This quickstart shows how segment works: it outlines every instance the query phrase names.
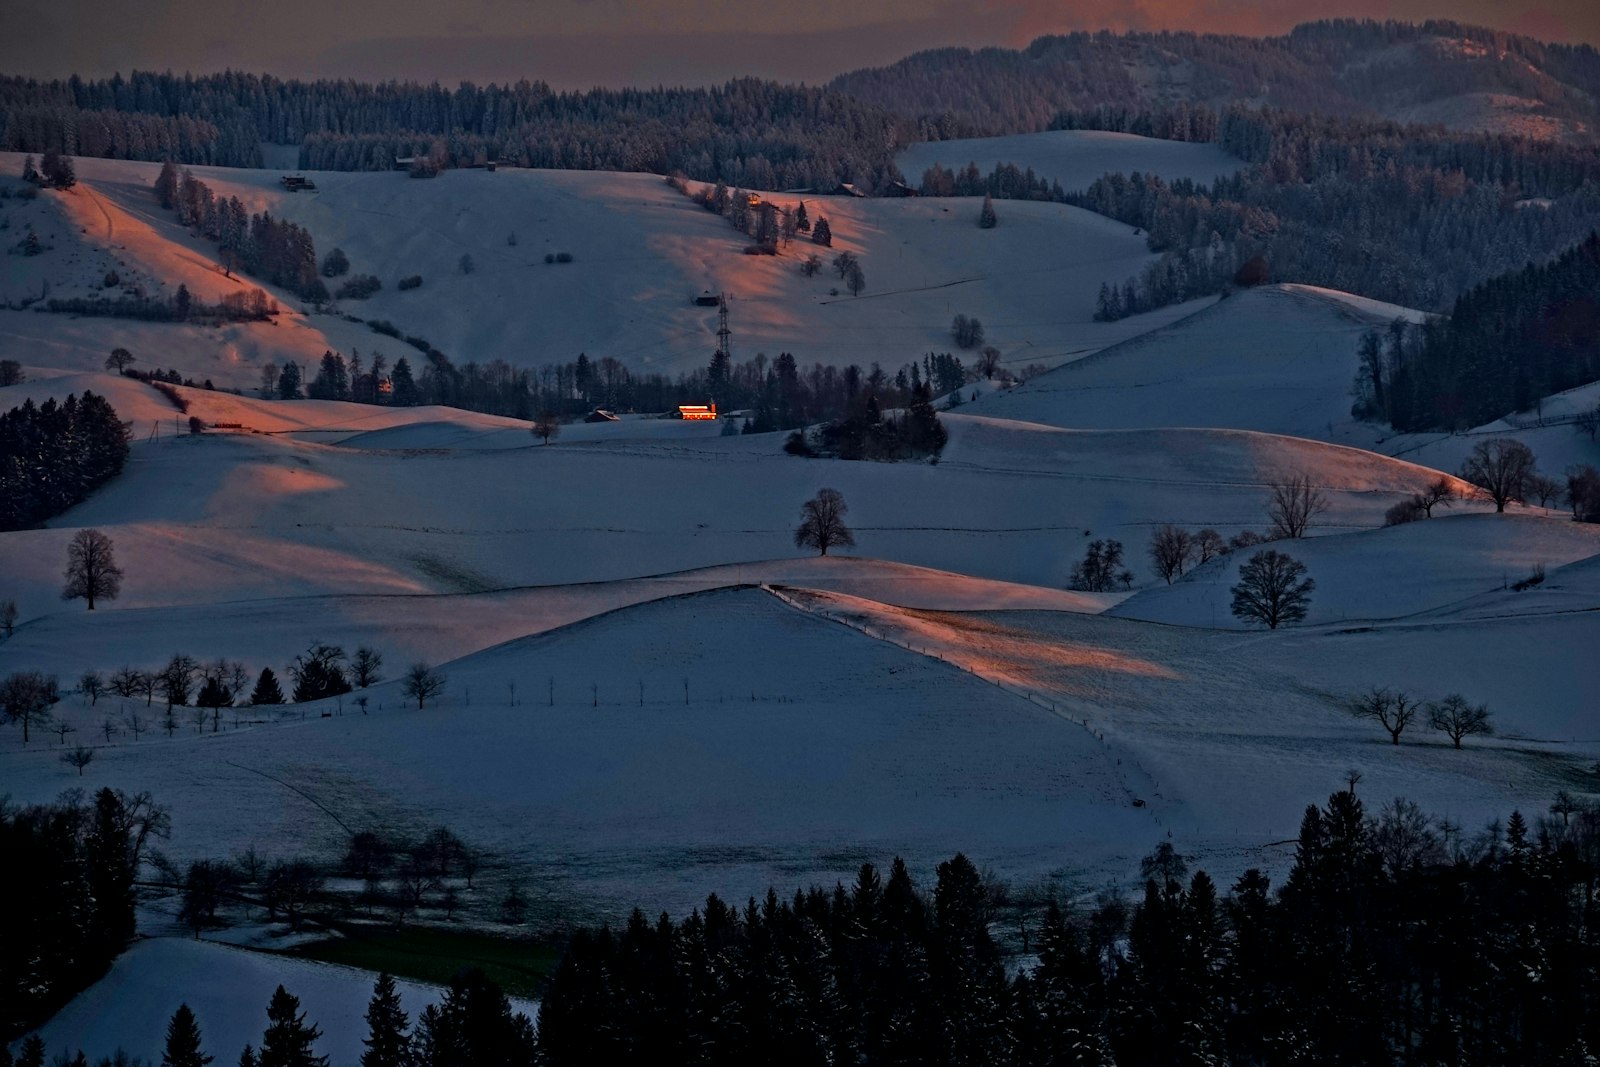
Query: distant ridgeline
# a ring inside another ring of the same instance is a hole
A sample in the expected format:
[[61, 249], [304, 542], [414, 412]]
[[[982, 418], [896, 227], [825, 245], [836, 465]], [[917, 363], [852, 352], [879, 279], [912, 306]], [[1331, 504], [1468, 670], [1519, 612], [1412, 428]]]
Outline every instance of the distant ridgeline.
[[39, 152], [53, 147], [67, 154], [248, 167], [261, 167], [260, 142], [302, 145], [301, 167], [337, 170], [390, 170], [398, 157], [416, 157], [435, 167], [471, 165], [493, 159], [517, 166], [669, 172], [759, 189], [826, 187], [847, 181], [872, 190], [898, 178], [892, 147], [907, 140], [911, 131], [886, 111], [834, 91], [743, 79], [712, 89], [599, 90], [558, 94], [541, 82], [453, 89], [414, 83], [302, 82], [235, 73], [199, 77], [137, 72], [124, 79], [54, 81], [0, 77], [0, 149]]
[[[1545, 126], [1595, 142], [1600, 123], [1600, 56], [1590, 46], [1549, 44], [1524, 36], [1446, 21], [1420, 23], [1335, 20], [1303, 24], [1282, 37], [1260, 38], [1186, 32], [1080, 33], [1037, 38], [1024, 50], [945, 48], [917, 53], [892, 65], [842, 74], [827, 86], [915, 121], [918, 141], [1011, 134], [1056, 128], [1062, 112], [1086, 112], [1101, 108], [1155, 111], [1199, 104], [1217, 111], [1242, 102], [1310, 113], [1375, 117], [1413, 114], [1418, 105], [1479, 93], [1533, 101]], [[1210, 140], [1202, 133], [1185, 132], [1182, 123], [1147, 134], [1181, 140]], [[1174, 68], [1185, 72], [1182, 83], [1171, 79]]]

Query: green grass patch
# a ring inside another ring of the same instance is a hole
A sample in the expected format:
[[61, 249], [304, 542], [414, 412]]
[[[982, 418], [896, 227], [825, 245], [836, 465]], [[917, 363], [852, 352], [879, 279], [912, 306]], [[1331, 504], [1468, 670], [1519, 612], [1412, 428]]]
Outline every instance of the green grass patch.
[[387, 971], [395, 976], [445, 986], [462, 968], [477, 967], [513, 997], [537, 997], [542, 981], [559, 962], [560, 954], [553, 946], [535, 941], [498, 937], [489, 934], [424, 927], [394, 929], [342, 926], [340, 938], [303, 945], [288, 953], [296, 956], [374, 971]]

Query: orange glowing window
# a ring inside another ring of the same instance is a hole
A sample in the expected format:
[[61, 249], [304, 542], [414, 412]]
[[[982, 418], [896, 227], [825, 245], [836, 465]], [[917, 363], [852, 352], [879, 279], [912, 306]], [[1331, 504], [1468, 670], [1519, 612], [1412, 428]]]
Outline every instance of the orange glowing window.
[[680, 418], [687, 420], [714, 420], [718, 417], [715, 403], [708, 405], [680, 405], [678, 410]]

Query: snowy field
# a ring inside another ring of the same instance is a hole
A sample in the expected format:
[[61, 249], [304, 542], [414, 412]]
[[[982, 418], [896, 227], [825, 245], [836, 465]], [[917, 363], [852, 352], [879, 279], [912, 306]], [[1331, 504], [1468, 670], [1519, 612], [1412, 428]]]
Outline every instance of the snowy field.
[[953, 172], [973, 162], [986, 177], [997, 165], [1010, 163], [1021, 169], [1031, 168], [1041, 179], [1058, 182], [1068, 192], [1081, 191], [1107, 173], [1156, 175], [1169, 182], [1185, 177], [1205, 185], [1246, 165], [1214, 144], [1177, 142], [1106, 131], [1076, 130], [914, 143], [895, 159], [910, 185], [918, 186], [925, 171], [936, 163]]
[[1400, 318], [1418, 322], [1422, 315], [1409, 309], [1307, 286], [1275, 285], [1242, 291], [1174, 324], [1107, 349], [1008, 391], [988, 393], [970, 406], [969, 412], [1075, 428], [1226, 427], [1293, 435], [1372, 448], [1382, 435], [1379, 427], [1352, 419], [1350, 390], [1359, 368], [1358, 347], [1361, 334]]
[[[951, 350], [950, 322], [957, 313], [977, 316], [1009, 366], [1058, 365], [1177, 319], [1195, 309], [1184, 305], [1113, 323], [1093, 322], [1094, 298], [1102, 281], [1120, 282], [1154, 258], [1130, 226], [1058, 204], [1006, 203], [1004, 227], [979, 232], [973, 201], [766, 196], [830, 220], [835, 240], [831, 250], [800, 240], [778, 257], [744, 255], [749, 240], [651, 175], [560, 171], [450, 171], [428, 182], [393, 173], [316, 173], [317, 193], [288, 193], [279, 186], [280, 171], [192, 168], [214, 191], [309, 228], [320, 255], [342, 246], [356, 274], [376, 274], [385, 288], [371, 299], [341, 301], [341, 313], [390, 321], [406, 333], [423, 336], [459, 363], [500, 359], [522, 366], [613, 356], [635, 372], [676, 373], [705, 365], [715, 347], [716, 311], [691, 303], [703, 291], [730, 294], [735, 359], [792, 352], [801, 365], [878, 362], [891, 370], [928, 352]], [[51, 250], [40, 256], [0, 258], [0, 302], [101, 294], [107, 270], [165, 297], [181, 283], [207, 301], [257, 282], [224, 277], [211, 243], [187, 233], [153, 198], [156, 164], [84, 158], [75, 190], [0, 203], [13, 231], [34, 226]], [[306, 315], [294, 296], [274, 294], [291, 311], [272, 324], [214, 330], [174, 326], [169, 346], [147, 325], [0, 311], [0, 356], [36, 364], [52, 348], [56, 365], [91, 370], [118, 344], [131, 348], [144, 366], [169, 364], [225, 387], [254, 388], [263, 360], [316, 360], [325, 348], [415, 356], [407, 346], [334, 314]], [[829, 270], [807, 280], [797, 267], [813, 251], [826, 261], [842, 250], [861, 256], [869, 287], [853, 299]], [[20, 174], [22, 156], [0, 153], [0, 175]], [[544, 255], [570, 251], [575, 262], [547, 266]], [[400, 292], [399, 278], [422, 274], [422, 287]], [[473, 259], [472, 274], [459, 268], [463, 254]]]
[[[320, 1027], [323, 1033], [313, 1049], [341, 1067], [357, 1064], [364, 1048], [360, 1040], [367, 1032], [363, 1016], [372, 993], [373, 976], [365, 971], [255, 953], [212, 943], [163, 938], [138, 942], [114, 963], [109, 974], [76, 998], [39, 1031], [50, 1055], [82, 1048], [91, 1063], [120, 1049], [153, 1065], [161, 1061], [167, 1023], [178, 1004], [186, 1002], [195, 1013], [205, 1050], [220, 1064], [236, 1062], [243, 1045], [259, 1046], [266, 1023], [265, 1007], [279, 984], [299, 998], [308, 1024]], [[395, 982], [404, 1009], [413, 1021], [427, 1005], [439, 1002], [440, 990], [410, 982]], [[535, 1005], [514, 1001], [512, 1009], [534, 1015]]]
[[[650, 175], [457, 171], [427, 182], [392, 174], [317, 174], [319, 194], [286, 194], [272, 171], [197, 170], [219, 192], [300, 222], [386, 283], [380, 296], [342, 309], [424, 335], [455, 358], [532, 365], [587, 355], [674, 374], [707, 362], [716, 315], [689, 302], [704, 289], [732, 292], [734, 355], [897, 365], [949, 346], [952, 315], [978, 315], [1007, 365], [1059, 367], [1014, 390], [977, 383], [981, 397], [942, 417], [951, 439], [938, 465], [851, 463], [784, 456], [781, 434], [721, 437], [719, 425], [643, 418], [568, 427], [546, 447], [519, 421], [441, 408], [396, 409], [183, 390], [192, 414], [225, 430], [179, 436], [186, 418], [152, 387], [99, 372], [108, 348], [249, 392], [263, 360], [315, 360], [324, 348], [409, 351], [338, 316], [290, 310], [269, 325], [217, 329], [70, 318], [14, 309], [24, 298], [97, 292], [108, 269], [161, 294], [183, 283], [209, 300], [241, 285], [153, 202], [153, 165], [83, 159], [76, 191], [0, 202], [10, 233], [35, 224], [52, 251], [0, 262], [0, 357], [22, 362], [30, 380], [0, 390], [0, 409], [94, 389], [131, 423], [134, 454], [122, 476], [42, 529], [0, 534], [0, 599], [17, 599], [21, 625], [0, 647], [0, 671], [156, 668], [175, 653], [284, 669], [314, 638], [383, 653], [385, 681], [339, 702], [223, 715], [214, 734], [183, 714], [168, 737], [158, 707], [69, 693], [56, 712], [96, 754], [82, 779], [61, 761], [57, 735], [0, 731], [0, 789], [20, 804], [99, 785], [150, 790], [173, 811], [172, 857], [339, 855], [355, 830], [451, 828], [487, 858], [482, 883], [465, 905], [483, 919], [513, 883], [551, 920], [690, 907], [701, 899], [850, 878], [858, 864], [902, 855], [921, 873], [959, 849], [1019, 885], [1053, 881], [1081, 894], [1131, 882], [1140, 857], [1168, 838], [1224, 881], [1248, 865], [1283, 871], [1300, 811], [1360, 771], [1371, 804], [1402, 794], [1470, 829], [1515, 807], [1540, 814], [1558, 789], [1596, 793], [1592, 668], [1581, 653], [1600, 642], [1600, 531], [1538, 508], [1462, 503], [1425, 522], [1384, 529], [1384, 512], [1500, 432], [1527, 440], [1551, 474], [1600, 452], [1561, 421], [1594, 404], [1595, 386], [1469, 434], [1390, 437], [1348, 415], [1360, 333], [1416, 312], [1300, 285], [1265, 287], [1108, 325], [1090, 321], [1098, 284], [1137, 272], [1150, 255], [1130, 228], [1055, 204], [1001, 203], [999, 228], [979, 231], [971, 201], [809, 199], [866, 267], [868, 291], [853, 299], [794, 269], [804, 246], [775, 259], [743, 255], [739, 235]], [[161, 940], [139, 946], [47, 1030], [150, 1042], [179, 995], [189, 999], [220, 1058], [258, 1033], [266, 996], [281, 973], [338, 1041], [355, 1040], [367, 975]], [[1304, 561], [1318, 584], [1306, 623], [1273, 633], [1242, 630], [1227, 608], [1240, 557], [1222, 557], [1166, 586], [1147, 559], [1157, 526], [1264, 531], [1270, 485], [1304, 473], [1329, 501], [1304, 540], [1277, 546]], [[1081, 134], [998, 139], [989, 148], [1066, 184], [1098, 167], [1204, 178], [1235, 166], [1208, 147]], [[1351, 695], [1374, 684], [1490, 704], [1499, 732], [1459, 750], [1418, 728], [1399, 746], [1344, 710]], [[90, 611], [58, 598], [67, 542], [85, 526], [111, 535], [126, 575], [120, 597]], [[857, 548], [817, 560], [792, 546], [800, 504], [824, 486], [844, 493]], [[1122, 541], [1131, 587], [1092, 595], [1063, 588], [1094, 539]], [[446, 694], [424, 711], [405, 704], [396, 678], [419, 659], [447, 672]], [[102, 733], [131, 712], [149, 729]], [[1545, 581], [1521, 593], [1507, 588], [1543, 567]], [[418, 271], [425, 285], [401, 294], [392, 282]], [[546, 251], [572, 251], [576, 263], [545, 266]]]

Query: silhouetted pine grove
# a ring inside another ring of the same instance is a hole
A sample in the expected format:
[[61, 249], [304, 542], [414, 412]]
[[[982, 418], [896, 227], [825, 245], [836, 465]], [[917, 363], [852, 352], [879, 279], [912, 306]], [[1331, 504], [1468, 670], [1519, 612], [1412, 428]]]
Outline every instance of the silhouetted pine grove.
[[1458, 295], [1489, 278], [1547, 260], [1580, 240], [1600, 223], [1600, 152], [1508, 137], [1448, 133], [1437, 129], [1234, 108], [1220, 118], [1217, 143], [1253, 165], [1208, 187], [1184, 180], [1167, 183], [1156, 177], [1108, 175], [1066, 201], [1145, 229], [1150, 249], [1167, 254], [1102, 300], [1101, 317], [1112, 319], [1221, 290], [1252, 257], [1263, 256], [1270, 279], [1331, 287], [1424, 310], [1446, 311]]
[[338, 170], [392, 170], [396, 157], [427, 156], [435, 165], [462, 166], [492, 159], [518, 166], [684, 173], [693, 178], [761, 189], [831, 186], [844, 180], [872, 189], [898, 177], [891, 153], [910, 131], [886, 111], [837, 92], [743, 78], [712, 89], [595, 90], [583, 93], [557, 93], [541, 82], [448, 88], [414, 83], [302, 82], [238, 73], [198, 77], [136, 72], [126, 79], [47, 81], [0, 78], [0, 147], [18, 151], [60, 150], [70, 154], [254, 167], [261, 166], [260, 142], [302, 145], [301, 167]]
[[325, 301], [329, 295], [318, 269], [318, 259], [310, 232], [293, 223], [273, 218], [268, 211], [250, 215], [239, 197], [217, 197], [207, 184], [169, 162], [164, 163], [153, 187], [161, 206], [175, 211], [180, 221], [218, 243], [224, 267], [237, 268], [312, 300]]
[[[1025, 48], [943, 48], [918, 53], [889, 66], [852, 72], [835, 78], [828, 86], [916, 121], [919, 139], [944, 139], [1038, 131], [1053, 128], [1062, 113], [1124, 108], [1158, 110], [1174, 105], [1200, 105], [1219, 110], [1240, 101], [1306, 113], [1378, 117], [1441, 98], [1470, 93], [1508, 94], [1537, 102], [1545, 116], [1592, 141], [1600, 124], [1594, 99], [1600, 95], [1600, 54], [1587, 45], [1550, 44], [1501, 31], [1436, 20], [1417, 24], [1348, 20], [1305, 23], [1282, 37], [1259, 38], [1186, 32], [1078, 33], [1038, 38]], [[1183, 81], [1163, 75], [1184, 68]], [[1391, 54], [1396, 47], [1410, 48], [1402, 57]], [[1427, 39], [1441, 38], [1447, 43], [1435, 48]]]
[[[748, 410], [747, 433], [796, 428], [857, 413], [872, 399], [881, 409], [911, 406], [923, 385], [939, 396], [961, 388], [969, 374], [959, 358], [945, 352], [907, 363], [891, 375], [878, 366], [800, 366], [791, 353], [781, 353], [774, 361], [762, 355], [739, 363], [715, 357], [707, 368], [673, 378], [660, 374], [635, 374], [614, 356], [592, 361], [583, 353], [574, 361], [532, 369], [513, 366], [501, 360], [457, 366], [424, 338], [408, 335], [401, 339], [424, 354], [418, 371], [406, 355], [392, 361], [383, 352], [341, 354], [326, 351], [311, 382], [300, 383], [298, 368], [284, 368], [292, 383], [279, 376], [269, 393], [289, 400], [304, 394], [314, 398], [408, 406], [435, 404], [524, 419], [543, 413], [581, 417], [597, 407], [618, 411], [665, 412], [684, 404], [717, 403], [720, 411]], [[398, 336], [398, 331], [381, 320], [367, 324], [381, 334]], [[383, 400], [376, 384], [387, 375], [393, 391]]]
[[1358, 416], [1385, 420], [1401, 431], [1466, 428], [1529, 409], [1538, 399], [1600, 378], [1600, 234], [1593, 234], [1549, 264], [1528, 267], [1481, 284], [1457, 299], [1450, 317], [1415, 326], [1395, 322], [1387, 331], [1372, 331], [1362, 342], [1362, 367], [1356, 382]]
[[577, 935], [542, 998], [539, 1026], [540, 1062], [552, 1066], [609, 1062], [826, 1064], [830, 1063], [1171, 1065], [1588, 1064], [1600, 1041], [1600, 817], [1591, 812], [1529, 828], [1519, 814], [1468, 842], [1454, 829], [1439, 835], [1415, 807], [1398, 800], [1371, 819], [1350, 791], [1304, 813], [1293, 869], [1276, 892], [1258, 871], [1245, 872], [1224, 896], [1203, 871], [1188, 879], [1182, 859], [1165, 846], [1147, 859], [1144, 895], [1132, 908], [1113, 900], [1086, 914], [1067, 914], [1052, 904], [1029, 941], [1027, 965], [1009, 971], [992, 936], [995, 901], [973, 864], [961, 855], [941, 865], [931, 896], [921, 894], [898, 859], [885, 882], [869, 864], [852, 884], [732, 907], [716, 897], [681, 923], [634, 914], [625, 928]]
[[103, 787], [90, 802], [71, 792], [54, 804], [0, 808], [0, 854], [5, 870], [6, 897], [11, 911], [0, 944], [0, 1046], [48, 1017], [76, 993], [98, 979], [135, 934], [135, 879], [147, 839], [167, 832], [167, 815], [145, 794], [131, 795]]
[[129, 454], [128, 431], [106, 399], [87, 391], [80, 397], [69, 395], [59, 405], [53, 398], [36, 407], [31, 399], [0, 415], [0, 531], [29, 528], [67, 510], [121, 471]]

